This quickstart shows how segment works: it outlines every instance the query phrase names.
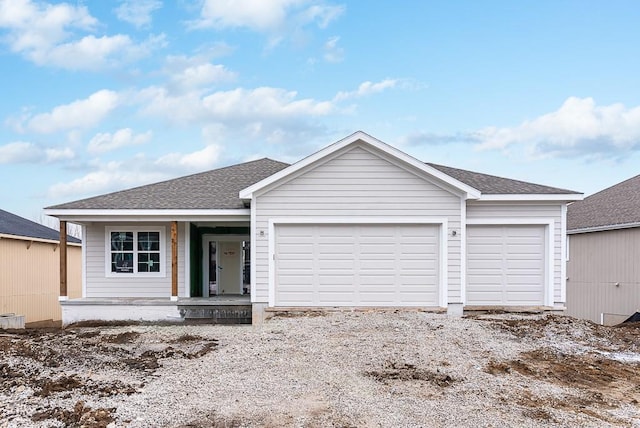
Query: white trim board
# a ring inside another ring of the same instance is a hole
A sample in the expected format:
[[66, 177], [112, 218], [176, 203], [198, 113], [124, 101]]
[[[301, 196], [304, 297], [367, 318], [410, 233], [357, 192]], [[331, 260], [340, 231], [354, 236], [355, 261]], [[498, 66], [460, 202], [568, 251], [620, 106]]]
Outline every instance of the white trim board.
[[[46, 239], [42, 238], [31, 237], [22, 235], [18, 235], [6, 234], [0, 233], [0, 239], [8, 239], [33, 242], [46, 243], [58, 245], [61, 244], [59, 240]], [[67, 241], [67, 246], [81, 247], [83, 242], [79, 243], [71, 242]]]
[[620, 224], [612, 225], [608, 225], [598, 226], [568, 230], [567, 235], [596, 232], [616, 230], [622, 229], [626, 229], [640, 227], [640, 222], [635, 222], [633, 223]]
[[573, 194], [484, 194], [478, 199], [481, 201], [506, 201], [510, 202], [517, 201], [577, 201], [585, 199], [583, 194], [577, 194], [571, 193]]

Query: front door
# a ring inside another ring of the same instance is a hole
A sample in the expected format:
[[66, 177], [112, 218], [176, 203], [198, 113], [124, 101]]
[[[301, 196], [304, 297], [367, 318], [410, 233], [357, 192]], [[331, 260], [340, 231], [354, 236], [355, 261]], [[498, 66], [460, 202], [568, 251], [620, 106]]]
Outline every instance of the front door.
[[206, 297], [228, 294], [243, 294], [243, 241], [219, 241], [212, 239], [203, 239], [203, 296]]

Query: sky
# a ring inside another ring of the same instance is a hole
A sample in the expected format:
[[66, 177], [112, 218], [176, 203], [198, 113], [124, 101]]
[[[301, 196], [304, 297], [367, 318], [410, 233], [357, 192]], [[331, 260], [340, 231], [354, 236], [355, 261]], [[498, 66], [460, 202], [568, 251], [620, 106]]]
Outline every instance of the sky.
[[292, 163], [360, 129], [420, 160], [592, 194], [640, 173], [640, 4], [635, 0], [438, 1], [228, 0], [86, 0], [68, 1], [0, 0], [0, 208], [39, 222], [44, 207], [265, 157]]

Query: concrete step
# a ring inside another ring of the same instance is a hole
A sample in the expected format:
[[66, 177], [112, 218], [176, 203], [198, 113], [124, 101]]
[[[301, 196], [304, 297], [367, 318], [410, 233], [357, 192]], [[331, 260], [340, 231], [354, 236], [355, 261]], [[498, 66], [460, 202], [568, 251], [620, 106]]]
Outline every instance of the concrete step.
[[251, 324], [252, 318], [252, 305], [246, 305], [182, 305], [178, 304], [178, 309], [181, 316], [184, 320], [193, 321], [200, 323], [223, 324]]

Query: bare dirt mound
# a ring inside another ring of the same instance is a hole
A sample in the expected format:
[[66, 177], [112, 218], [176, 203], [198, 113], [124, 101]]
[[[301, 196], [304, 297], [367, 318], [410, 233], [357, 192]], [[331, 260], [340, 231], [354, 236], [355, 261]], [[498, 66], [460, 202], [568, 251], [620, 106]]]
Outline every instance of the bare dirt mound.
[[640, 360], [637, 353], [640, 349], [640, 330], [633, 328], [605, 327], [588, 322], [560, 316], [549, 316], [538, 319], [493, 320], [497, 328], [505, 329], [524, 341], [547, 339], [552, 342], [552, 346], [521, 353], [520, 358], [506, 361], [489, 360], [484, 370], [496, 376], [518, 375], [564, 387], [576, 388], [579, 394], [564, 396], [560, 399], [551, 399], [538, 396], [533, 391], [516, 396], [516, 402], [526, 407], [529, 416], [537, 419], [553, 421], [553, 415], [542, 408], [549, 407], [583, 413], [611, 424], [625, 424], [608, 411], [624, 404], [638, 405], [640, 401]]
[[[50, 418], [70, 426], [97, 427], [107, 426], [113, 419], [112, 414], [116, 409], [90, 408], [84, 404], [87, 399], [134, 394], [145, 385], [146, 380], [168, 359], [198, 359], [217, 348], [217, 341], [204, 339], [196, 336], [182, 338], [171, 343], [150, 344], [140, 340], [141, 333], [137, 331], [112, 332], [110, 326], [99, 329], [35, 329], [4, 331], [0, 334], [0, 389], [18, 396], [29, 396], [50, 399], [72, 399], [78, 395], [86, 400], [78, 400], [71, 409], [57, 406], [47, 401], [41, 401], [32, 416], [32, 422], [42, 422]], [[10, 421], [15, 414], [4, 414], [1, 420]]]

